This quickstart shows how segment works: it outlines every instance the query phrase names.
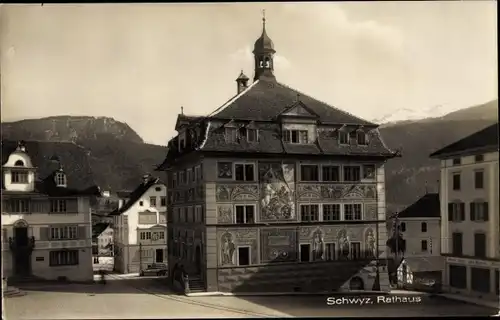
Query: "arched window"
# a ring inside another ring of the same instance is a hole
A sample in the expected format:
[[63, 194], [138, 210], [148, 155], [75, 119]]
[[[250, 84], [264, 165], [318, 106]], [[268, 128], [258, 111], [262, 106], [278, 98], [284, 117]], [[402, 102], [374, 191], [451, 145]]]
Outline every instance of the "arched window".
[[358, 145], [367, 145], [367, 139], [365, 131], [359, 130], [357, 132], [357, 141]]
[[66, 178], [66, 174], [65, 176], [64, 172], [57, 172], [55, 178], [56, 185], [59, 187], [66, 187], [67, 183]]
[[17, 160], [14, 165], [17, 166], [24, 166], [24, 162], [21, 160]]
[[271, 67], [270, 66], [270, 60], [269, 58], [265, 58], [264, 62], [264, 66], [267, 68]]

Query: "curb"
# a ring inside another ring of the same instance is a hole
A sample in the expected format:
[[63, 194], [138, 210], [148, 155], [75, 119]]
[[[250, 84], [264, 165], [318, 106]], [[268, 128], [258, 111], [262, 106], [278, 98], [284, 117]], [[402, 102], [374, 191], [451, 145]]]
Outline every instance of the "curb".
[[347, 291], [345, 292], [254, 292], [246, 292], [248, 293], [243, 292], [239, 293], [235, 292], [204, 292], [188, 293], [184, 295], [191, 297], [214, 296], [301, 296], [314, 295], [318, 296], [331, 295], [329, 296], [338, 295], [388, 295], [392, 292], [378, 291]]

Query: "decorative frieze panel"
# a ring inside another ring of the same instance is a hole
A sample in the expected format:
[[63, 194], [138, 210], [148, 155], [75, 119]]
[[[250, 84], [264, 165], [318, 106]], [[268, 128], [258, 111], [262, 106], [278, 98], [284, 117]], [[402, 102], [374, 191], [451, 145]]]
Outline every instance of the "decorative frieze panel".
[[261, 262], [276, 262], [297, 261], [297, 230], [294, 228], [274, 228], [270, 229], [261, 229]]
[[217, 208], [217, 222], [220, 224], [228, 224], [233, 223], [233, 207], [230, 205], [218, 205]]
[[295, 167], [293, 163], [273, 162], [259, 162], [259, 181], [261, 182], [260, 215], [260, 221], [292, 220], [296, 220], [295, 199], [295, 186], [294, 175]]
[[364, 220], [378, 220], [377, 209], [377, 204], [375, 203], [369, 203], [364, 205]]
[[258, 186], [255, 184], [243, 184], [241, 185], [217, 185], [216, 190], [216, 201], [219, 202], [246, 201], [258, 201]]
[[352, 185], [330, 184], [299, 184], [297, 188], [297, 196], [300, 201], [329, 199], [327, 200], [358, 199], [376, 199], [376, 189], [375, 185]]

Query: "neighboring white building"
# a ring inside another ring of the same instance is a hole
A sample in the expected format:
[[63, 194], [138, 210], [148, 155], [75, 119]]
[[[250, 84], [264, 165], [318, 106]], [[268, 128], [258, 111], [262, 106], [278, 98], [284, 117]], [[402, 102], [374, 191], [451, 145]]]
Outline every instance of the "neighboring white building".
[[99, 255], [112, 255], [113, 253], [114, 230], [109, 226], [97, 236], [97, 240], [98, 250]]
[[131, 193], [127, 202], [110, 215], [113, 215], [115, 256], [115, 270], [124, 273], [138, 272], [153, 263], [167, 263], [166, 196], [166, 186], [158, 181], [160, 180], [149, 176], [145, 176], [142, 183]]
[[440, 208], [439, 194], [429, 192], [398, 214], [398, 221], [401, 234], [404, 240], [405, 246], [404, 259], [398, 269], [398, 280], [405, 283], [414, 284], [416, 280], [423, 281], [428, 281], [432, 280], [441, 282], [441, 276], [444, 266], [440, 248], [441, 243]]
[[[74, 165], [75, 156], [63, 155], [64, 159], [57, 157], [47, 161], [52, 154], [43, 154], [43, 147], [36, 142], [20, 143], [15, 148], [15, 143], [6, 141], [1, 143], [3, 156], [2, 163], [2, 263], [4, 277], [13, 278], [27, 278], [36, 277], [46, 279], [66, 278], [71, 281], [93, 281], [91, 241], [91, 224], [90, 199], [100, 194], [96, 185], [81, 189], [82, 183], [76, 179], [73, 172], [67, 175], [62, 164]], [[33, 158], [29, 155], [30, 147], [34, 152]], [[53, 153], [54, 149], [49, 148]]]
[[441, 251], [445, 259], [445, 266], [443, 280], [446, 287], [453, 292], [498, 301], [499, 287], [500, 247], [499, 240], [499, 176], [498, 127], [497, 123], [433, 153], [431, 157], [441, 159], [441, 188], [440, 197], [442, 222], [441, 227]]

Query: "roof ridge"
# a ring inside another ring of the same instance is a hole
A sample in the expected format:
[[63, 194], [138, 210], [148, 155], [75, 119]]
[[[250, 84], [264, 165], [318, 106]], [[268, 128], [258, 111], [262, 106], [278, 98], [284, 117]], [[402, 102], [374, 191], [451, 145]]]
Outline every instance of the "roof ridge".
[[[300, 94], [311, 98], [326, 105], [335, 110], [345, 114], [346, 115], [350, 116], [363, 122], [365, 122], [371, 125], [378, 125], [372, 122], [361, 118], [353, 114], [339, 108], [331, 105], [331, 104], [312, 96], [312, 95], [304, 93], [283, 83], [279, 82], [277, 82], [277, 84], [287, 88], [296, 92]], [[304, 105], [308, 105], [306, 104], [304, 103]]]

